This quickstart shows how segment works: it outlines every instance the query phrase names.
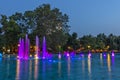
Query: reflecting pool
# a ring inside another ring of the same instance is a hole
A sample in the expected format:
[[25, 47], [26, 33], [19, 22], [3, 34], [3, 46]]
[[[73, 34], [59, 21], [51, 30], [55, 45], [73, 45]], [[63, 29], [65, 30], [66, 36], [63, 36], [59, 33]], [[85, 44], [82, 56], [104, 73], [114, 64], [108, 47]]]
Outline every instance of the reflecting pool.
[[112, 54], [102, 54], [96, 53], [98, 54], [91, 54], [91, 56], [87, 55], [89, 54], [81, 55], [80, 54], [73, 56], [67, 56], [67, 57], [62, 55], [61, 57], [58, 57], [58, 55], [54, 55], [49, 59], [36, 59], [32, 58], [28, 60], [21, 60], [17, 59], [15, 55], [4, 55], [2, 56], [4, 57], [0, 58], [0, 80], [120, 80], [120, 54], [118, 53], [113, 56], [112, 55]]

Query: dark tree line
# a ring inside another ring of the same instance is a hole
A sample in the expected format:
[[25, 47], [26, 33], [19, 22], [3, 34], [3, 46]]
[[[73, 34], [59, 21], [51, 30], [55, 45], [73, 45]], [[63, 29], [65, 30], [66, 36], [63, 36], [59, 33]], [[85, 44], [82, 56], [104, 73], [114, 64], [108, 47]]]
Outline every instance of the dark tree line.
[[81, 47], [83, 47], [83, 49], [88, 49], [88, 47], [91, 51], [92, 49], [97, 50], [95, 49], [102, 50], [100, 49], [110, 51], [112, 50], [115, 50], [120, 51], [120, 36], [118, 36], [111, 34], [107, 36], [103, 33], [101, 33], [96, 36], [97, 37], [90, 35], [86, 35], [80, 38], [79, 37]]

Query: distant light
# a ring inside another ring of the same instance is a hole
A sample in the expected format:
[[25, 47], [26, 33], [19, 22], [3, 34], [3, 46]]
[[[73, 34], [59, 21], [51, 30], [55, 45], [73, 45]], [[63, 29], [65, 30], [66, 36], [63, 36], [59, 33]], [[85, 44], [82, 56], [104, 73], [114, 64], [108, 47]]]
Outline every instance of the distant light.
[[112, 55], [113, 56], [115, 56], [113, 52]]
[[35, 57], [35, 59], [39, 59], [39, 57]]
[[31, 53], [30, 56], [31, 57], [32, 57]]
[[91, 56], [90, 52], [88, 55], [89, 56]]
[[18, 44], [18, 48], [20, 45], [21, 44]]
[[61, 59], [61, 54], [60, 55], [59, 53], [58, 58]]
[[68, 52], [67, 55], [68, 58], [70, 56]]
[[10, 49], [8, 49], [7, 52], [10, 52]]

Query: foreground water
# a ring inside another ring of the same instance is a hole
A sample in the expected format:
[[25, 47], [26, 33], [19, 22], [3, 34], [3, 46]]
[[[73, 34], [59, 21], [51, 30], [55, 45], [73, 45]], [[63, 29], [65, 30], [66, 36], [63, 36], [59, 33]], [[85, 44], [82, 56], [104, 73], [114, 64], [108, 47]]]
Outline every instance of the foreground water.
[[87, 55], [77, 55], [73, 57], [65, 57], [63, 56], [60, 60], [57, 55], [54, 55], [53, 58], [46, 60], [37, 59], [21, 60], [16, 59], [16, 57], [11, 55], [12, 56], [5, 56], [2, 58], [0, 58], [0, 80], [120, 80], [120, 54], [115, 54], [115, 56], [113, 56], [110, 54], [105, 54], [107, 55], [101, 54], [92, 54], [92, 56], [91, 57], [86, 54]]

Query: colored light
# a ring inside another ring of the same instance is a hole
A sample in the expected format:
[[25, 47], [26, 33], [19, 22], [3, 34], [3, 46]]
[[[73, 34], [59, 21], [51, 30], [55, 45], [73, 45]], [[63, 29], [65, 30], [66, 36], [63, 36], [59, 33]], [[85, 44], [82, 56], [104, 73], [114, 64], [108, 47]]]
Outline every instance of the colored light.
[[61, 54], [60, 55], [59, 53], [58, 58], [61, 59]]
[[36, 44], [35, 48], [36, 54], [36, 58], [38, 59], [40, 55], [39, 50], [40, 52], [39, 47], [39, 39], [37, 35], [36, 37]]
[[112, 55], [113, 56], [115, 56], [113, 52]]
[[47, 57], [46, 44], [46, 40], [44, 35], [43, 40], [43, 45], [42, 49], [43, 47], [42, 51], [43, 55], [43, 59], [45, 59], [45, 57]]
[[70, 56], [68, 52], [67, 55], [68, 58]]

